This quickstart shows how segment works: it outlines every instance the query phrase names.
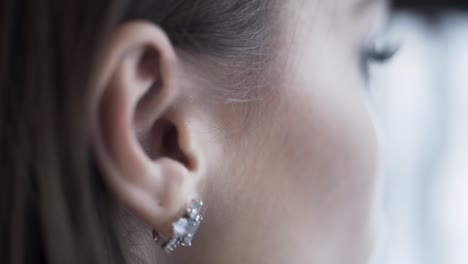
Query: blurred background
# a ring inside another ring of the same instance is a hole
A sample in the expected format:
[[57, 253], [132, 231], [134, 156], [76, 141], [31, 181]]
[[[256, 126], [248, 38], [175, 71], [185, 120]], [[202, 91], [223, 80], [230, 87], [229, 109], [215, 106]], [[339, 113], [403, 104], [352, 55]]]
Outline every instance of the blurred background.
[[373, 95], [384, 139], [384, 191], [383, 238], [375, 264], [468, 264], [468, 47], [468, 0], [455, 1], [443, 0], [437, 1], [394, 1], [395, 10], [385, 38], [402, 43], [399, 54], [388, 64], [371, 66]]

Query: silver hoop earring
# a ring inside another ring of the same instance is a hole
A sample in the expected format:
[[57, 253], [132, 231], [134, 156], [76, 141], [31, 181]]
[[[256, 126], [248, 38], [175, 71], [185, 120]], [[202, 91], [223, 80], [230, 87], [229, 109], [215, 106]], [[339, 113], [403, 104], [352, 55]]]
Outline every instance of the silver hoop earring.
[[185, 210], [181, 218], [172, 224], [172, 237], [168, 238], [164, 237], [155, 230], [153, 230], [153, 238], [156, 244], [162, 247], [166, 253], [170, 253], [176, 249], [180, 245], [186, 247], [190, 247], [192, 240], [198, 229], [200, 224], [203, 219], [201, 212], [203, 205], [203, 201], [199, 199], [193, 199]]

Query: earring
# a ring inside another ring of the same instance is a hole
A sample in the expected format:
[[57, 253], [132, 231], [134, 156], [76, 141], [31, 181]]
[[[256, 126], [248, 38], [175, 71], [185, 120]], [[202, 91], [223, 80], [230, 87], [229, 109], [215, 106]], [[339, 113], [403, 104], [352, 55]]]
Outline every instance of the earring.
[[155, 230], [153, 230], [153, 238], [156, 244], [162, 247], [166, 253], [170, 253], [176, 249], [180, 245], [187, 247], [191, 247], [191, 242], [201, 223], [203, 219], [201, 215], [201, 210], [203, 206], [203, 201], [199, 199], [193, 199], [190, 203], [188, 207], [184, 211], [182, 217], [172, 224], [172, 237], [168, 238], [164, 237]]

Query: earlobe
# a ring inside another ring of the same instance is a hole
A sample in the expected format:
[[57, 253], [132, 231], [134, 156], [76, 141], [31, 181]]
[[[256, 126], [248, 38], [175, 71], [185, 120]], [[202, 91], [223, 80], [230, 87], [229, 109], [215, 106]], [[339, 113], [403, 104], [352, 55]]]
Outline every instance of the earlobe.
[[[170, 233], [170, 224], [196, 195], [197, 178], [190, 168], [197, 158], [181, 138], [181, 131], [185, 129], [184, 113], [178, 112], [176, 105], [182, 92], [177, 81], [177, 62], [175, 51], [166, 35], [160, 28], [152, 24], [141, 22], [125, 24], [115, 32], [101, 61], [96, 82], [93, 108], [94, 130], [94, 148], [104, 179], [122, 203], [154, 228], [164, 234]], [[190, 134], [184, 131], [185, 138]]]

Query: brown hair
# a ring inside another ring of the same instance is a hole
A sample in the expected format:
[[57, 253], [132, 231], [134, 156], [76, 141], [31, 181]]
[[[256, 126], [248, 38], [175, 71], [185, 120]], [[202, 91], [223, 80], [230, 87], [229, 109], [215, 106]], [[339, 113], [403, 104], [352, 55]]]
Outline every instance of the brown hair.
[[250, 60], [259, 61], [267, 39], [266, 29], [269, 1], [261, 0], [94, 0], [3, 0], [0, 4], [0, 220], [0, 262], [5, 263], [125, 263], [111, 220], [111, 195], [102, 181], [99, 171], [95, 166], [91, 148], [90, 127], [90, 85], [95, 64], [112, 30], [125, 21], [137, 19], [149, 20], [160, 25], [167, 33], [177, 49], [184, 51], [240, 61]]

